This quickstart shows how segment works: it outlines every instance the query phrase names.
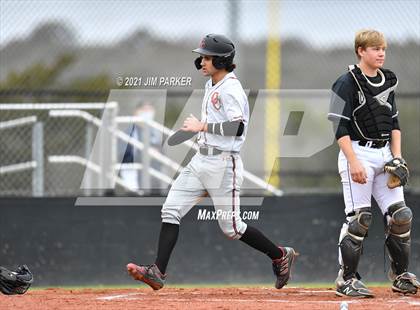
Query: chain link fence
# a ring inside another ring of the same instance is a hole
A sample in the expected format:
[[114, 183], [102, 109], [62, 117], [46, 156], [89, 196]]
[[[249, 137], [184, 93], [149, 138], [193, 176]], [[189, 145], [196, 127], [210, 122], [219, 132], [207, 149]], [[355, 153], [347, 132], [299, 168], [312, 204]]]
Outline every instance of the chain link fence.
[[[81, 194], [80, 185], [86, 167], [74, 164], [56, 164], [48, 162], [48, 156], [59, 155], [77, 156], [86, 158], [88, 154], [86, 147], [87, 124], [83, 120], [71, 119], [51, 118], [48, 110], [0, 110], [0, 123], [25, 117], [35, 117], [37, 121], [23, 126], [5, 129], [0, 129], [1, 149], [0, 154], [2, 167], [10, 166], [34, 160], [42, 160], [42, 175], [37, 179], [35, 175], [37, 167], [29, 167], [25, 170], [3, 169], [3, 173], [0, 172], [0, 195], [9, 196], [38, 196], [36, 187], [41, 185], [40, 195], [51, 196], [69, 196]], [[41, 158], [36, 158], [34, 147], [42, 148]], [[88, 112], [100, 117], [102, 111], [92, 110]], [[43, 125], [38, 133], [35, 129], [38, 124]], [[37, 182], [42, 184], [32, 183]]]
[[[293, 89], [329, 89], [334, 80], [346, 70], [347, 65], [356, 62], [352, 44], [354, 33], [361, 28], [374, 27], [384, 32], [389, 44], [386, 66], [396, 72], [399, 78], [397, 98], [403, 135], [403, 153], [410, 165], [412, 173], [410, 189], [420, 188], [419, 138], [420, 96], [418, 87], [420, 80], [420, 3], [416, 1], [283, 1], [274, 3], [267, 1], [157, 1], [0, 1], [0, 103], [37, 103], [106, 102], [111, 89], [147, 88], [140, 85], [117, 85], [118, 78], [183, 76], [192, 78], [191, 85], [170, 87], [158, 85], [150, 88], [168, 88], [165, 123], [169, 127], [173, 124], [192, 91], [203, 88], [205, 81], [194, 68], [192, 50], [205, 33], [224, 33], [234, 40], [237, 47], [235, 71], [244, 87], [251, 90], [250, 102], [252, 106], [257, 90], [268, 88]], [[77, 164], [61, 164], [48, 162], [48, 155], [72, 155], [87, 159], [86, 137], [90, 134], [96, 135], [96, 129], [88, 134], [86, 121], [73, 118], [51, 118], [46, 110], [0, 110], [0, 123], [32, 116], [43, 125], [43, 187], [45, 196], [72, 196], [86, 193], [80, 189], [85, 168]], [[17, 127], [0, 129], [0, 166], [5, 167], [21, 163], [29, 163], [19, 171], [0, 170], [0, 196], [30, 196], [35, 194], [33, 176], [36, 167], [32, 167], [34, 158], [34, 122]], [[332, 146], [310, 158], [282, 158], [279, 162], [280, 187], [287, 192], [340, 191], [340, 185], [336, 167], [337, 147]], [[270, 33], [275, 33], [274, 52], [269, 52]], [[101, 110], [86, 110], [100, 119]], [[278, 10], [275, 18], [269, 18], [269, 10]], [[280, 116], [271, 114], [271, 123]], [[267, 82], [275, 80], [276, 85]]]

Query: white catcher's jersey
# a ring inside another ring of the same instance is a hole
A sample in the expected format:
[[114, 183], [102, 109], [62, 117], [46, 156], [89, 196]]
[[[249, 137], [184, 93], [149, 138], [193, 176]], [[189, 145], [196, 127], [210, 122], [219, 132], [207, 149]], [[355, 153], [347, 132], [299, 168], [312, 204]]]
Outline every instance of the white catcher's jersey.
[[205, 93], [202, 104], [201, 115], [201, 121], [208, 123], [216, 123], [241, 120], [244, 124], [244, 133], [239, 137], [217, 135], [204, 132], [199, 133], [197, 143], [202, 147], [214, 147], [220, 150], [225, 151], [239, 152], [242, 145], [245, 140], [246, 136], [247, 127], [249, 119], [249, 108], [248, 99], [240, 83], [235, 74], [232, 72], [227, 74], [223, 79], [213, 86], [211, 78], [205, 85]]

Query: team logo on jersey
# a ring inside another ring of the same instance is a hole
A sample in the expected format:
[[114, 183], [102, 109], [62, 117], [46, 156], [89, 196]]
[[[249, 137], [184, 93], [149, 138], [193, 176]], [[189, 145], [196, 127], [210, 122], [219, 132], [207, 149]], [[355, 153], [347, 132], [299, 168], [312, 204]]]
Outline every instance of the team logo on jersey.
[[219, 98], [219, 94], [218, 92], [214, 92], [211, 97], [211, 102], [216, 110], [220, 110], [221, 106], [221, 104]]

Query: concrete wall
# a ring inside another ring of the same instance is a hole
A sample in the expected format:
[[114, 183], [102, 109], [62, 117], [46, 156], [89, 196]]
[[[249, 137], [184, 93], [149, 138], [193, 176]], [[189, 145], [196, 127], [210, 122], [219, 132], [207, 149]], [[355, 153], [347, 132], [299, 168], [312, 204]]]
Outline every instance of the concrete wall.
[[[63, 285], [128, 284], [133, 283], [124, 270], [127, 262], [150, 263], [154, 260], [160, 225], [160, 207], [75, 207], [73, 199], [15, 199], [1, 198], [0, 203], [0, 265], [11, 267], [25, 262], [33, 270], [37, 285]], [[260, 211], [259, 221], [248, 221], [248, 223], [259, 228], [277, 244], [294, 246], [301, 254], [294, 269], [293, 281], [306, 282], [334, 281], [337, 270], [337, 246], [339, 230], [344, 218], [342, 199], [340, 195], [287, 196], [280, 198], [266, 198], [262, 207], [244, 207], [243, 210]], [[212, 209], [212, 207], [195, 207], [182, 222], [179, 239], [168, 268], [168, 283], [238, 283], [273, 282], [270, 260], [239, 241], [232, 241], [223, 236], [216, 221], [197, 221], [198, 208]], [[383, 266], [383, 242], [384, 238], [382, 218], [375, 207], [373, 226], [365, 243], [360, 272], [366, 281], [386, 281]], [[407, 203], [412, 207], [415, 217], [413, 230], [411, 270], [420, 275], [420, 227], [419, 196], [407, 195]]]

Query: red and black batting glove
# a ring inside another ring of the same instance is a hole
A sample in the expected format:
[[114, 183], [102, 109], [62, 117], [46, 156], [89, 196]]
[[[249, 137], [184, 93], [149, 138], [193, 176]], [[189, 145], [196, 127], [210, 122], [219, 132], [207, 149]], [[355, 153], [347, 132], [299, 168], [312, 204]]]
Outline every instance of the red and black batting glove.
[[403, 158], [393, 158], [392, 160], [386, 163], [384, 167], [384, 171], [389, 173], [390, 175], [387, 184], [388, 188], [392, 189], [400, 186], [404, 186], [407, 184], [409, 176], [409, 172], [407, 164]]

